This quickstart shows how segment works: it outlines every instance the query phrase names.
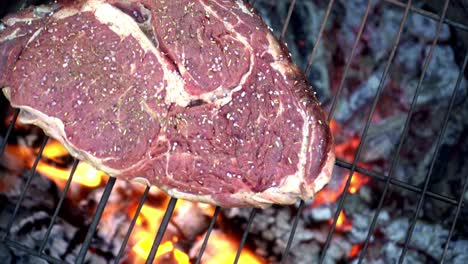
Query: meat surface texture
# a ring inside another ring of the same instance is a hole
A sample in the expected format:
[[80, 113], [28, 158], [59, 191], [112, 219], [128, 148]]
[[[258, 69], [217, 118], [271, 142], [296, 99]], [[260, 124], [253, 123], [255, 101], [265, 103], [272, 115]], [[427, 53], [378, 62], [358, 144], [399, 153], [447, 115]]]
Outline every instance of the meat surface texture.
[[287, 50], [274, 36], [251, 6], [239, 0], [170, 0], [85, 0], [60, 2], [56, 4], [31, 8], [3, 18], [4, 28], [0, 34], [0, 87], [13, 106], [21, 109], [20, 121], [41, 127], [47, 134], [63, 143], [73, 156], [87, 162], [113, 176], [157, 186], [174, 197], [220, 205], [225, 207], [266, 206], [273, 204], [292, 204], [300, 199], [309, 200], [329, 181], [334, 161], [332, 137], [323, 111], [303, 73], [293, 64]]

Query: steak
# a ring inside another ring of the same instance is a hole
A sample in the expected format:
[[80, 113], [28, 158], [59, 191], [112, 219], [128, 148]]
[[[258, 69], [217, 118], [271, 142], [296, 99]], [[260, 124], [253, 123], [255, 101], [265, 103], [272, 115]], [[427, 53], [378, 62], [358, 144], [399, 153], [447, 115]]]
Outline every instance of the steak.
[[85, 0], [81, 1], [62, 1], [57, 4], [30, 8], [4, 18], [0, 41], [0, 84], [11, 105], [21, 109], [20, 122], [38, 125], [50, 136], [60, 141], [74, 157], [85, 161], [112, 176], [159, 187], [173, 197], [214, 204], [226, 207], [265, 206], [272, 204], [292, 204], [300, 199], [309, 200], [329, 181], [335, 158], [331, 133], [322, 109], [303, 73], [293, 64], [285, 46], [279, 42], [250, 5], [239, 0], [177, 0], [173, 1], [137, 0]]

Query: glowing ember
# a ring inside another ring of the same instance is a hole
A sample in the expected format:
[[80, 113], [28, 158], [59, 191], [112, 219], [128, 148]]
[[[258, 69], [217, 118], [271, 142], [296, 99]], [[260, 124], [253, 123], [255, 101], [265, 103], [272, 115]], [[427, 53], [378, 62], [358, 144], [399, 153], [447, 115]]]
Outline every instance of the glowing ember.
[[337, 157], [344, 160], [348, 162], [352, 162], [357, 149], [359, 146], [360, 142], [360, 138], [358, 137], [353, 137], [348, 141], [344, 143], [335, 145], [335, 152]]
[[337, 189], [325, 188], [318, 193], [317, 194], [312, 205], [314, 207], [316, 207], [324, 204], [328, 204], [336, 202], [338, 198], [339, 198], [343, 191], [346, 183], [346, 179], [342, 179], [344, 180], [340, 181], [339, 186]]
[[[312, 206], [315, 207], [319, 206], [323, 204], [328, 204], [336, 202], [344, 190], [347, 181], [350, 173], [346, 173], [345, 177], [340, 177], [340, 181], [337, 187], [332, 189], [327, 187], [318, 193], [315, 198]], [[355, 172], [351, 180], [350, 186], [348, 190], [349, 193], [354, 194], [364, 185], [369, 181], [368, 177], [359, 173]]]
[[356, 245], [353, 245], [349, 253], [349, 258], [354, 258], [358, 255], [362, 248], [362, 245], [360, 244]]
[[[337, 230], [344, 231], [350, 231], [352, 228], [352, 222], [349, 220], [347, 218], [343, 211], [341, 211], [337, 220], [336, 227]], [[333, 219], [330, 219], [329, 223], [331, 224], [333, 223]]]

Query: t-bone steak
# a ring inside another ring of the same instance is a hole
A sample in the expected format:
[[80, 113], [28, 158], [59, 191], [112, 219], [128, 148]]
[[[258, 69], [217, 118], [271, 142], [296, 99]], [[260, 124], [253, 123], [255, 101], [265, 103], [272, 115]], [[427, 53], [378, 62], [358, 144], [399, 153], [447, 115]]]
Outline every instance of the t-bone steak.
[[50, 5], [30, 8], [4, 18], [0, 38], [0, 86], [12, 105], [21, 109], [20, 121], [41, 127], [47, 134], [61, 142], [74, 157], [85, 161], [113, 176], [157, 186], [173, 197], [209, 203], [227, 207], [248, 206], [264, 207], [270, 204], [292, 204], [300, 199], [309, 200], [329, 181], [335, 158], [331, 133], [324, 113], [303, 73], [293, 64], [286, 48], [276, 38], [249, 4], [239, 0], [84, 0], [80, 1], [64, 1]]

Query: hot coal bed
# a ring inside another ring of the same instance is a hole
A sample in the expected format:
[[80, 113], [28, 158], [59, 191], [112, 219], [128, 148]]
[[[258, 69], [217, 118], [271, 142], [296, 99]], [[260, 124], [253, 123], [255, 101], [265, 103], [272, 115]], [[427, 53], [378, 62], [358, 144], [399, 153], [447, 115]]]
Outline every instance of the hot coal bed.
[[[455, 0], [445, 1], [335, 1], [280, 1], [258, 0], [251, 1], [274, 32], [287, 43], [296, 63], [306, 72], [328, 112], [336, 144], [337, 161], [333, 179], [314, 201], [287, 207], [274, 206], [264, 210], [240, 209], [220, 209], [204, 205], [178, 201], [166, 228], [154, 258], [156, 263], [196, 263], [207, 231], [211, 231], [201, 263], [234, 263], [239, 244], [244, 247], [237, 263], [441, 263], [468, 263], [468, 211], [463, 202], [467, 199], [468, 151], [468, 106], [466, 76], [468, 33], [466, 6]], [[38, 128], [15, 124], [0, 162], [0, 257], [3, 263], [73, 263], [83, 261], [92, 263], [145, 263], [167, 207], [173, 209], [174, 202], [156, 189], [114, 180], [75, 161], [52, 140], [47, 140]], [[2, 144], [15, 113], [1, 98]], [[0, 9], [4, 13], [40, 1], [9, 1], [14, 4]], [[75, 175], [66, 195], [61, 199], [70, 171], [75, 169]], [[35, 156], [42, 150], [43, 156], [36, 161]], [[34, 166], [39, 172], [31, 177]], [[95, 214], [100, 213], [100, 221], [96, 222]], [[22, 203], [15, 212], [18, 199]], [[218, 213], [215, 223], [211, 215]], [[98, 223], [96, 232], [89, 232]], [[109, 198], [103, 204], [102, 197]]]

